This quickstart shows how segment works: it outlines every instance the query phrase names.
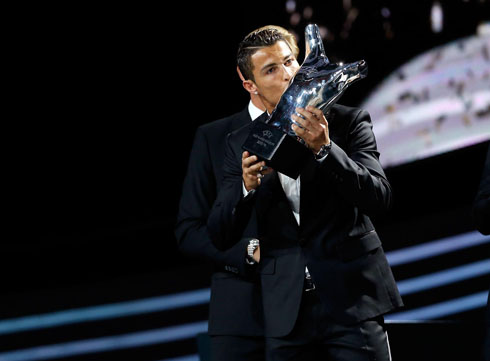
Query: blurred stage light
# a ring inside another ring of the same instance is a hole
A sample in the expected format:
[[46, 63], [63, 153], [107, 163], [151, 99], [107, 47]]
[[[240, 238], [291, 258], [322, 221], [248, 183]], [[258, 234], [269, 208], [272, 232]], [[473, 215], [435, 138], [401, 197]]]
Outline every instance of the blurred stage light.
[[482, 35], [465, 38], [430, 50], [416, 57], [396, 70], [372, 91], [361, 106], [370, 112], [373, 120], [373, 126], [381, 156], [380, 160], [384, 167], [394, 166], [490, 140], [490, 35]]
[[320, 35], [323, 41], [324, 40], [328, 40], [328, 35], [329, 37], [330, 33], [327, 27], [320, 25], [319, 26]]
[[459, 313], [473, 310], [477, 308], [482, 308], [486, 306], [488, 295], [488, 291], [487, 290], [464, 296], [459, 298], [446, 301], [411, 310], [403, 311], [387, 315], [385, 318], [387, 322], [400, 321], [406, 321], [408, 322], [414, 320], [418, 321], [425, 320], [432, 320], [449, 316]]
[[477, 28], [477, 34], [480, 36], [490, 36], [490, 22], [484, 22], [480, 24], [479, 24]]
[[348, 11], [352, 6], [351, 0], [343, 0], [343, 7], [345, 11]]
[[289, 0], [287, 1], [286, 2], [286, 11], [291, 14], [291, 13], [295, 12], [296, 8], [296, 2], [293, 0]]
[[434, 1], [431, 11], [431, 24], [432, 30], [434, 33], [438, 33], [442, 31], [443, 27], [443, 10], [441, 5], [437, 0], [435, 3]]
[[292, 14], [290, 18], [290, 23], [293, 27], [294, 26], [298, 25], [301, 20], [301, 15], [298, 13], [296, 12]]
[[384, 18], [389, 18], [391, 15], [391, 13], [389, 9], [385, 7], [384, 6], [381, 10], [381, 13]]
[[311, 19], [313, 15], [313, 8], [309, 6], [307, 6], [303, 11], [303, 17], [307, 20]]

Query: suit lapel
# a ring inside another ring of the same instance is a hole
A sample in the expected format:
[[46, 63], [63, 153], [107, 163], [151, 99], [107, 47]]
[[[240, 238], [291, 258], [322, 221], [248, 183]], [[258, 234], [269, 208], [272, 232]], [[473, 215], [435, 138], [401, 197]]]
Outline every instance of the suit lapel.
[[[277, 173], [274, 169], [271, 173], [265, 175], [259, 188], [259, 194], [257, 194], [257, 201], [256, 205], [257, 209], [257, 214], [259, 218], [264, 216], [265, 212], [267, 212], [272, 202], [278, 202], [288, 208], [288, 212], [287, 213], [290, 217], [289, 221], [297, 226], [297, 223], [289, 206], [289, 201], [288, 201], [281, 184]], [[235, 151], [241, 162], [241, 155], [243, 151], [242, 146], [249, 134], [253, 124], [247, 110], [248, 120], [248, 125], [246, 125], [241, 128], [237, 132], [235, 140]], [[265, 112], [260, 116], [253, 122], [264, 122], [268, 119], [268, 115]], [[310, 175], [307, 171], [306, 175], [307, 179]]]
[[[233, 122], [232, 129], [238, 129], [248, 124], [253, 124], [250, 114], [250, 113], [247, 106], [240, 112], [238, 117], [235, 118]], [[255, 121], [265, 121], [268, 117], [266, 112], [264, 112], [264, 113], [254, 120]]]
[[241, 165], [241, 159], [243, 151], [242, 146], [247, 138], [253, 125], [255, 121], [263, 121], [267, 118], [267, 112], [258, 117], [256, 120], [252, 121], [247, 108], [246, 113], [239, 117], [238, 116], [237, 122], [244, 123], [241, 127], [235, 131], [233, 142], [234, 142], [234, 149], [237, 157]]
[[277, 187], [281, 187], [278, 176], [275, 170], [268, 174], [265, 175], [259, 188], [259, 193], [257, 199], [257, 212], [260, 218], [262, 217], [269, 207], [272, 201], [276, 198], [277, 192], [281, 190], [281, 189]]
[[252, 122], [249, 111], [248, 112], [248, 107], [245, 107], [239, 114], [239, 116], [234, 119], [233, 122], [232, 126], [232, 130], [238, 129]]
[[278, 205], [282, 209], [286, 215], [287, 219], [286, 221], [295, 226], [299, 227], [294, 216], [288, 200], [280, 182], [280, 180], [277, 171], [273, 170], [271, 173], [264, 176], [262, 183], [259, 188], [260, 193], [258, 194], [257, 201], [257, 213], [259, 217], [264, 217], [266, 212], [268, 212], [271, 205]]

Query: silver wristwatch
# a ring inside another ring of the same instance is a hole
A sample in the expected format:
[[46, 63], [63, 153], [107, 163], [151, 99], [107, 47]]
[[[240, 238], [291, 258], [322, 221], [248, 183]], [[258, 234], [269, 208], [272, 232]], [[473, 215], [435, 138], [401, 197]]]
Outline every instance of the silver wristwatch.
[[315, 155], [315, 159], [319, 160], [320, 159], [321, 159], [327, 155], [328, 155], [332, 146], [331, 142], [327, 145], [322, 145], [318, 153], [316, 154]]
[[258, 239], [251, 239], [248, 244], [247, 247], [247, 255], [246, 260], [248, 264], [254, 264], [255, 262], [255, 260], [253, 258], [254, 253], [257, 248], [259, 247], [260, 243]]

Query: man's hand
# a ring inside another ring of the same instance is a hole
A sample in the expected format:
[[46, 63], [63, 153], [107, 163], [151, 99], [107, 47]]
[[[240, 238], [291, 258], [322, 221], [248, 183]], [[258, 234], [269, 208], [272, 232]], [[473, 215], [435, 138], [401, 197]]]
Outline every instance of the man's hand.
[[249, 152], [246, 151], [242, 153], [242, 177], [246, 190], [249, 191], [255, 189], [259, 186], [261, 182], [261, 178], [266, 174], [270, 173], [273, 170], [270, 168], [265, 168], [265, 161], [258, 162], [257, 156], [253, 155], [251, 156]]
[[258, 246], [255, 250], [253, 254], [253, 258], [255, 262], [259, 263], [260, 261], [260, 246]]
[[309, 106], [305, 108], [296, 108], [296, 112], [304, 117], [304, 119], [294, 114], [292, 115], [292, 119], [297, 123], [301, 124], [302, 128], [293, 123], [292, 128], [298, 136], [302, 138], [306, 142], [308, 146], [315, 154], [319, 152], [322, 146], [330, 143], [328, 123], [323, 113], [320, 109]]

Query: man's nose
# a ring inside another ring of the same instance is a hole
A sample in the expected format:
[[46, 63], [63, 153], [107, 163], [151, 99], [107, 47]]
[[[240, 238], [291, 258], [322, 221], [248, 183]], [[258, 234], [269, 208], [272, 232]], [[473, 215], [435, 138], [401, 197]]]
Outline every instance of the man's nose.
[[295, 72], [296, 71], [292, 68], [294, 67], [288, 67], [284, 65], [283, 64], [284, 73], [284, 77], [286, 81], [288, 81], [294, 76]]

